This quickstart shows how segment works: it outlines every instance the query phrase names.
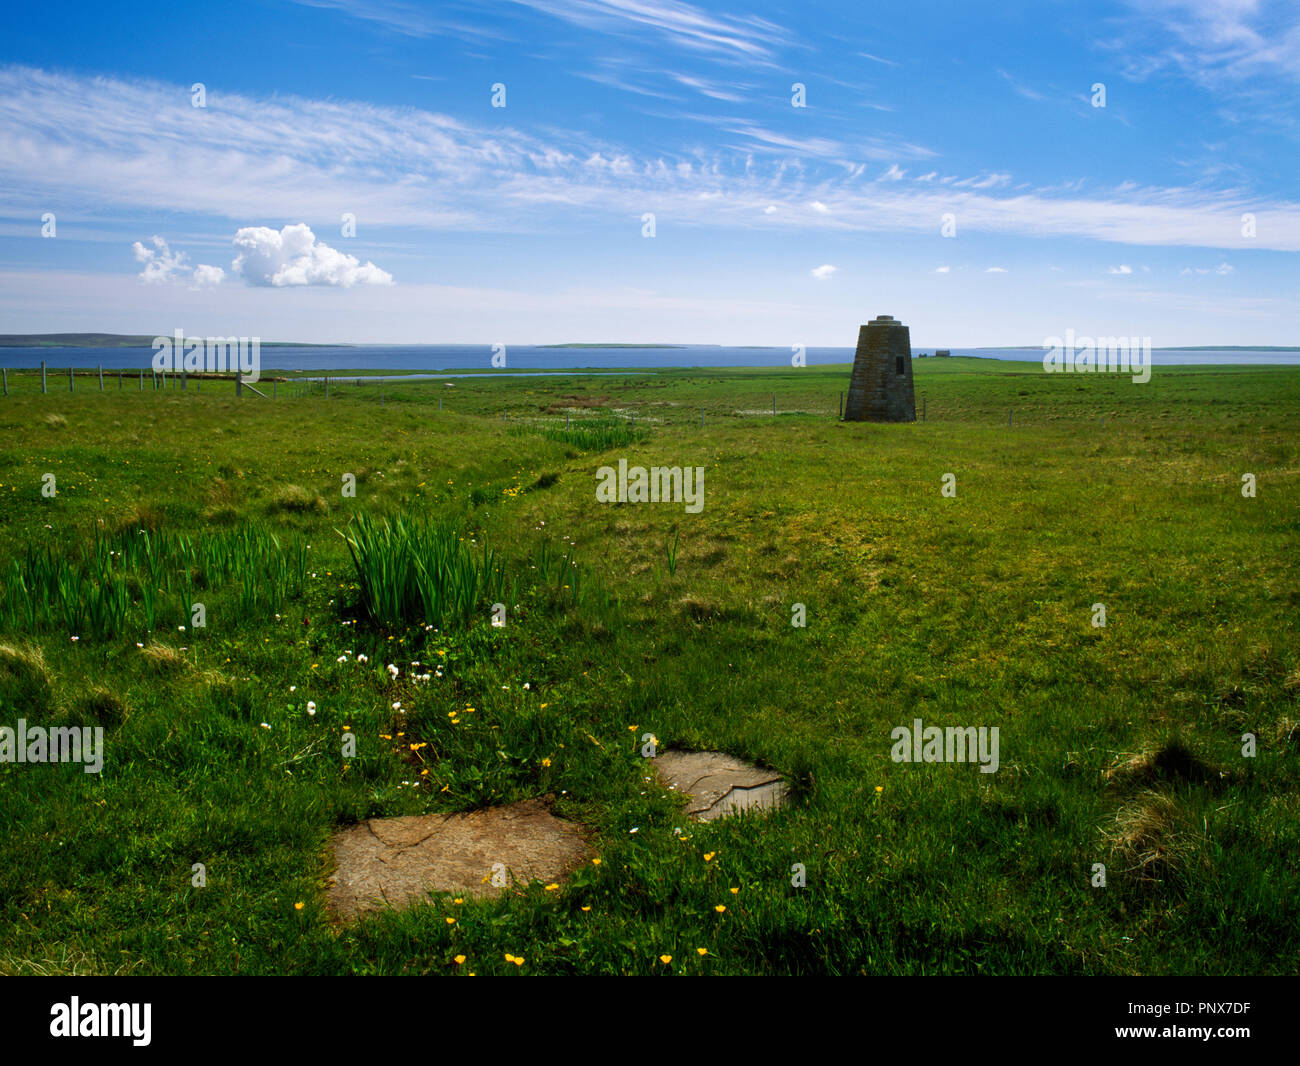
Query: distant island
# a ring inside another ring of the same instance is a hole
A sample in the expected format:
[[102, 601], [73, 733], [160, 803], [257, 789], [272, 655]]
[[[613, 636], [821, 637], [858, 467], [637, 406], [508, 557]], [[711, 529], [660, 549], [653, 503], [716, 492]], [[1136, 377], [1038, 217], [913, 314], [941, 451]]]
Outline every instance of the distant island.
[[[172, 332], [151, 335], [125, 335], [106, 333], [1, 334], [0, 347], [69, 347], [92, 348], [152, 347], [156, 336], [172, 337]], [[291, 342], [261, 342], [261, 347], [290, 347], [321, 348], [348, 347], [343, 345]]]
[[[1189, 352], [1204, 351], [1268, 351], [1283, 352], [1300, 351], [1300, 346], [1242, 345], [1172, 345], [1170, 346], [1152, 346], [1151, 351], [1185, 351]], [[970, 350], [982, 351], [1013, 350], [1044, 350], [1044, 345], [984, 346]]]
[[536, 347], [551, 349], [596, 349], [601, 348], [624, 349], [680, 349], [689, 347], [688, 345], [676, 344], [647, 344], [625, 343], [587, 343], [570, 342], [557, 344], [541, 345]]

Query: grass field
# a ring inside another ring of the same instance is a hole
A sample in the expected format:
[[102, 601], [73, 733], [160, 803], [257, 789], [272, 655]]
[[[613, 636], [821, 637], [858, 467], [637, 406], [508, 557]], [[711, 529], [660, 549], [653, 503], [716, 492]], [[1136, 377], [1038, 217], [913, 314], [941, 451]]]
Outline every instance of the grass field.
[[[917, 360], [928, 420], [910, 425], [839, 424], [835, 416], [848, 367], [389, 383], [236, 399], [229, 384], [159, 392], [79, 380], [75, 394], [12, 371], [0, 417], [0, 722], [101, 724], [107, 732], [102, 774], [73, 765], [0, 765], [0, 973], [767, 973], [1216, 974], [1300, 972], [1300, 582], [1300, 368], [1158, 368], [1145, 386], [1118, 375], [1045, 375], [1037, 363]], [[549, 794], [558, 814], [589, 824], [599, 859], [556, 891], [537, 884], [489, 902], [449, 898], [339, 927], [323, 909], [329, 834], [362, 817], [462, 810]], [[644, 732], [664, 746], [724, 750], [781, 770], [795, 789], [792, 806], [768, 816], [689, 825], [639, 755]], [[596, 469], [627, 462], [705, 468], [705, 507], [597, 503]], [[919, 717], [927, 725], [1000, 727], [1000, 768], [892, 761], [890, 731]], [[445, 579], [392, 576], [383, 543], [373, 543], [365, 582], [344, 536], [402, 520], [446, 557]], [[379, 621], [364, 605], [405, 581]], [[495, 597], [507, 602], [507, 625], [490, 625]], [[346, 731], [357, 736], [356, 758], [340, 754]]]

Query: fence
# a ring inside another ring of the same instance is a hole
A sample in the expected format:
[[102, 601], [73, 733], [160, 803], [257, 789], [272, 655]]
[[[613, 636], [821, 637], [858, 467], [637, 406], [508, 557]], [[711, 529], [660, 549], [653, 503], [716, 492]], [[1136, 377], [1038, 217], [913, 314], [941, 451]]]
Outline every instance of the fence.
[[[109, 384], [116, 373], [116, 392], [129, 391], [133, 383], [137, 392], [188, 391], [199, 393], [204, 383], [235, 385], [235, 396], [242, 396], [245, 388], [264, 400], [301, 399], [377, 394], [380, 405], [386, 405], [392, 395], [417, 383], [393, 379], [330, 376], [291, 379], [280, 376], [260, 379], [257, 386], [238, 375], [169, 373], [154, 371], [117, 369], [109, 372]], [[700, 405], [682, 404], [671, 405], [643, 403], [638, 407], [599, 407], [600, 417], [629, 421], [630, 428], [674, 425], [719, 423], [739, 419], [804, 415], [843, 421], [845, 392], [839, 391], [837, 404], [821, 394], [792, 397], [767, 392], [747, 402], [742, 398], [736, 403]], [[517, 406], [489, 410], [479, 401], [467, 403], [462, 414], [499, 415], [502, 421], [554, 425], [552, 420], [540, 419]], [[77, 392], [77, 378], [89, 379], [93, 391], [108, 392], [103, 365], [90, 369], [67, 368], [68, 392]], [[22, 376], [37, 371], [0, 369], [5, 398], [16, 392]], [[39, 392], [46, 395], [51, 391], [50, 370], [43, 362], [39, 369]], [[928, 422], [928, 398], [923, 392], [916, 402], [916, 422]], [[576, 408], [564, 412], [565, 428], [570, 428], [575, 413], [593, 408]], [[1015, 425], [1013, 410], [1007, 409], [1007, 426]], [[437, 411], [444, 411], [443, 394], [437, 396]], [[419, 384], [437, 384], [439, 379], [419, 379]]]

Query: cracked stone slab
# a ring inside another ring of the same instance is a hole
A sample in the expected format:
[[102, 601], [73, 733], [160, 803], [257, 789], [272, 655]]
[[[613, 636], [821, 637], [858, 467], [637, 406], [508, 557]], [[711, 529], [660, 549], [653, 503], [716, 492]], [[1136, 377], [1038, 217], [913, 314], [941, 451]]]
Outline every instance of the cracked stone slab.
[[588, 859], [590, 852], [583, 826], [554, 817], [542, 800], [529, 800], [511, 805], [457, 814], [438, 814], [372, 819], [337, 831], [330, 842], [335, 871], [327, 882], [327, 904], [332, 914], [347, 921], [386, 907], [402, 909], [425, 899], [430, 892], [444, 891], [479, 897], [499, 894], [504, 889], [491, 885], [494, 864], [501, 863], [506, 870], [506, 884], [536, 879], [557, 883]]
[[697, 820], [710, 821], [741, 811], [771, 809], [784, 805], [790, 789], [778, 773], [758, 767], [725, 753], [669, 751], [657, 756], [653, 761], [664, 786], [687, 797], [687, 814]]

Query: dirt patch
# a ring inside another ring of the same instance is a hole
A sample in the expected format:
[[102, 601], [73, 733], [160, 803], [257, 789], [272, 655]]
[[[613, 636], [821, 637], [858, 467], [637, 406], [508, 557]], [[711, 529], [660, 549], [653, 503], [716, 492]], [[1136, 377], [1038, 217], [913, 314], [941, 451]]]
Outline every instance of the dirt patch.
[[687, 814], [697, 820], [710, 821], [741, 811], [771, 809], [785, 804], [789, 790], [782, 777], [774, 771], [758, 767], [724, 753], [671, 751], [655, 757], [655, 766], [665, 786], [687, 797]]
[[530, 800], [511, 805], [460, 814], [441, 814], [373, 819], [338, 831], [331, 840], [335, 871], [328, 881], [327, 904], [334, 916], [346, 920], [387, 907], [402, 909], [434, 892], [443, 891], [475, 896], [497, 895], [514, 881], [526, 883], [533, 879], [556, 883], [588, 859], [590, 851], [582, 826], [556, 818], [542, 800]]
[[609, 403], [610, 399], [608, 395], [589, 396], [567, 395], [559, 397], [562, 402], [554, 402], [548, 405], [540, 405], [539, 409], [545, 413], [558, 414], [567, 411], [577, 411], [603, 407]]

